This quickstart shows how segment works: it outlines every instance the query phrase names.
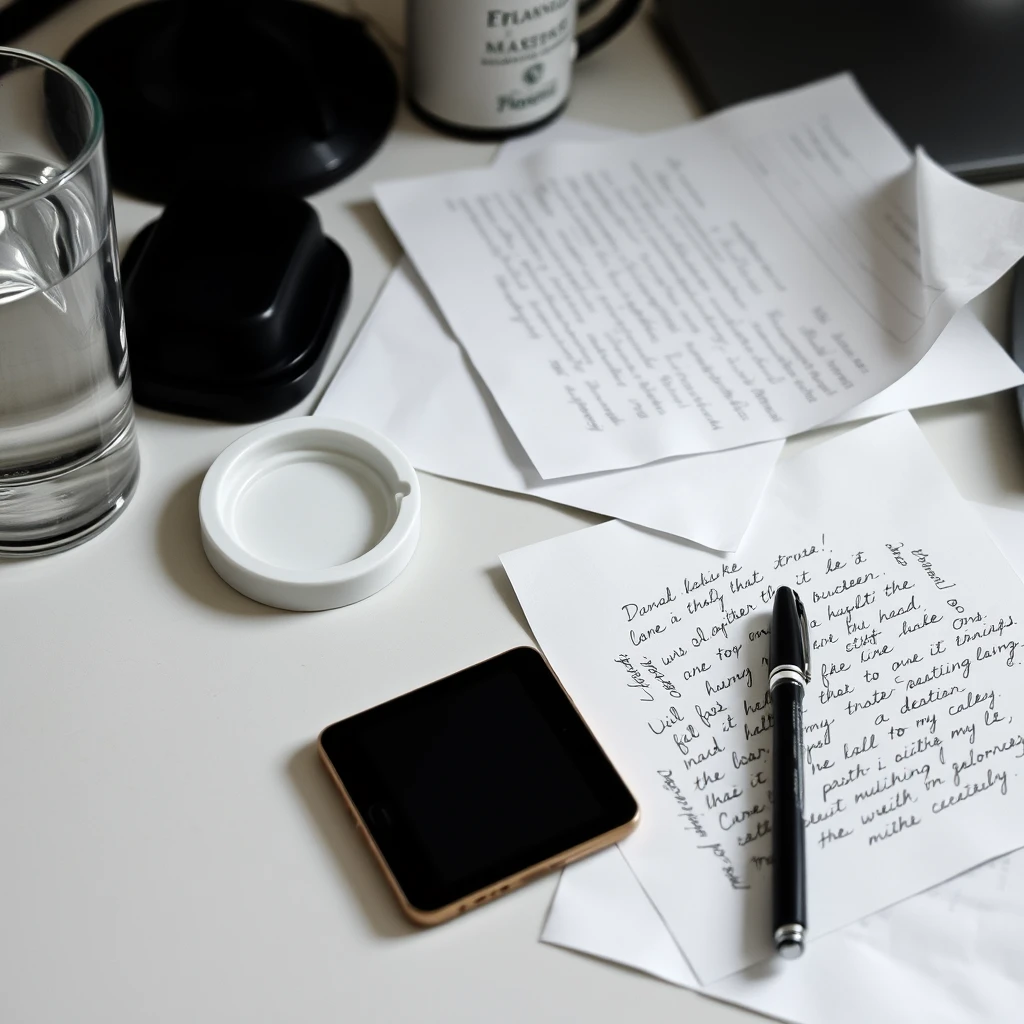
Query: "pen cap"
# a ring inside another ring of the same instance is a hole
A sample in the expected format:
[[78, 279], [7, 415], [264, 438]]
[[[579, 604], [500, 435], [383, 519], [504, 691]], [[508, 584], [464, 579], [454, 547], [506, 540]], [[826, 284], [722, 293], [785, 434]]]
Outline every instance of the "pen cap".
[[795, 591], [788, 587], [783, 586], [778, 589], [774, 601], [770, 641], [770, 657], [769, 664], [771, 669], [784, 665], [792, 665], [804, 671], [807, 671], [807, 645], [806, 622], [803, 605]]

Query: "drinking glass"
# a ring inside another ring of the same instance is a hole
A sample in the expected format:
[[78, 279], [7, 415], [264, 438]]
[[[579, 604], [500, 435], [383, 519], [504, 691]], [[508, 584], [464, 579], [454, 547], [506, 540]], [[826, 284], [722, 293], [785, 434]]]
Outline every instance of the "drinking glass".
[[57, 62], [19, 50], [0, 47], [0, 556], [26, 556], [56, 551], [78, 544], [109, 524], [123, 510], [135, 489], [139, 468], [111, 196], [105, 166], [102, 113], [97, 97], [82, 78]]

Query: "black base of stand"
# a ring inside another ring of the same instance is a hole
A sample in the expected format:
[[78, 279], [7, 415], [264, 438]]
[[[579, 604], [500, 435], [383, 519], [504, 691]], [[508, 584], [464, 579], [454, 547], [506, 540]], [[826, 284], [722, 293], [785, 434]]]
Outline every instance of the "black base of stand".
[[330, 185], [356, 170], [376, 151], [392, 124], [398, 98], [397, 80], [390, 63], [359, 21], [294, 0], [252, 0], [242, 3], [196, 3], [183, 0], [158, 0], [125, 10], [88, 33], [63, 59], [92, 85], [104, 109], [110, 175], [115, 187], [149, 200], [165, 202], [184, 185], [200, 185], [230, 193], [234, 184], [304, 195]]

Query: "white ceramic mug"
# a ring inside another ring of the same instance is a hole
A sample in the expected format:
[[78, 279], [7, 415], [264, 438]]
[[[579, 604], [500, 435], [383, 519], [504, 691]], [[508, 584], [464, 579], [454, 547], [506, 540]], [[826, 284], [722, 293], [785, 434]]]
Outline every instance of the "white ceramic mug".
[[499, 138], [530, 130], [557, 116], [568, 100], [574, 61], [607, 41], [625, 25], [641, 5], [642, 0], [619, 0], [601, 20], [577, 36], [575, 32], [577, 10], [593, 6], [595, 0], [470, 0], [407, 0], [407, 66], [410, 103], [420, 116], [441, 130], [477, 138]]

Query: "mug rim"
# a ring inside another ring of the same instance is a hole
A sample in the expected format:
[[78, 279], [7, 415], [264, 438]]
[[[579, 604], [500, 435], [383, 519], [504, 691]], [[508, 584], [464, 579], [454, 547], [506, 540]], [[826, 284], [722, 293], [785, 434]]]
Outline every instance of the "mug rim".
[[44, 68], [59, 75], [73, 85], [84, 100], [92, 115], [90, 132], [80, 151], [59, 174], [6, 199], [0, 199], [0, 211], [22, 206], [46, 196], [62, 187], [79, 174], [93, 159], [102, 142], [104, 125], [102, 107], [96, 94], [89, 84], [75, 71], [58, 61], [20, 48], [0, 46], [0, 59], [12, 58]]

